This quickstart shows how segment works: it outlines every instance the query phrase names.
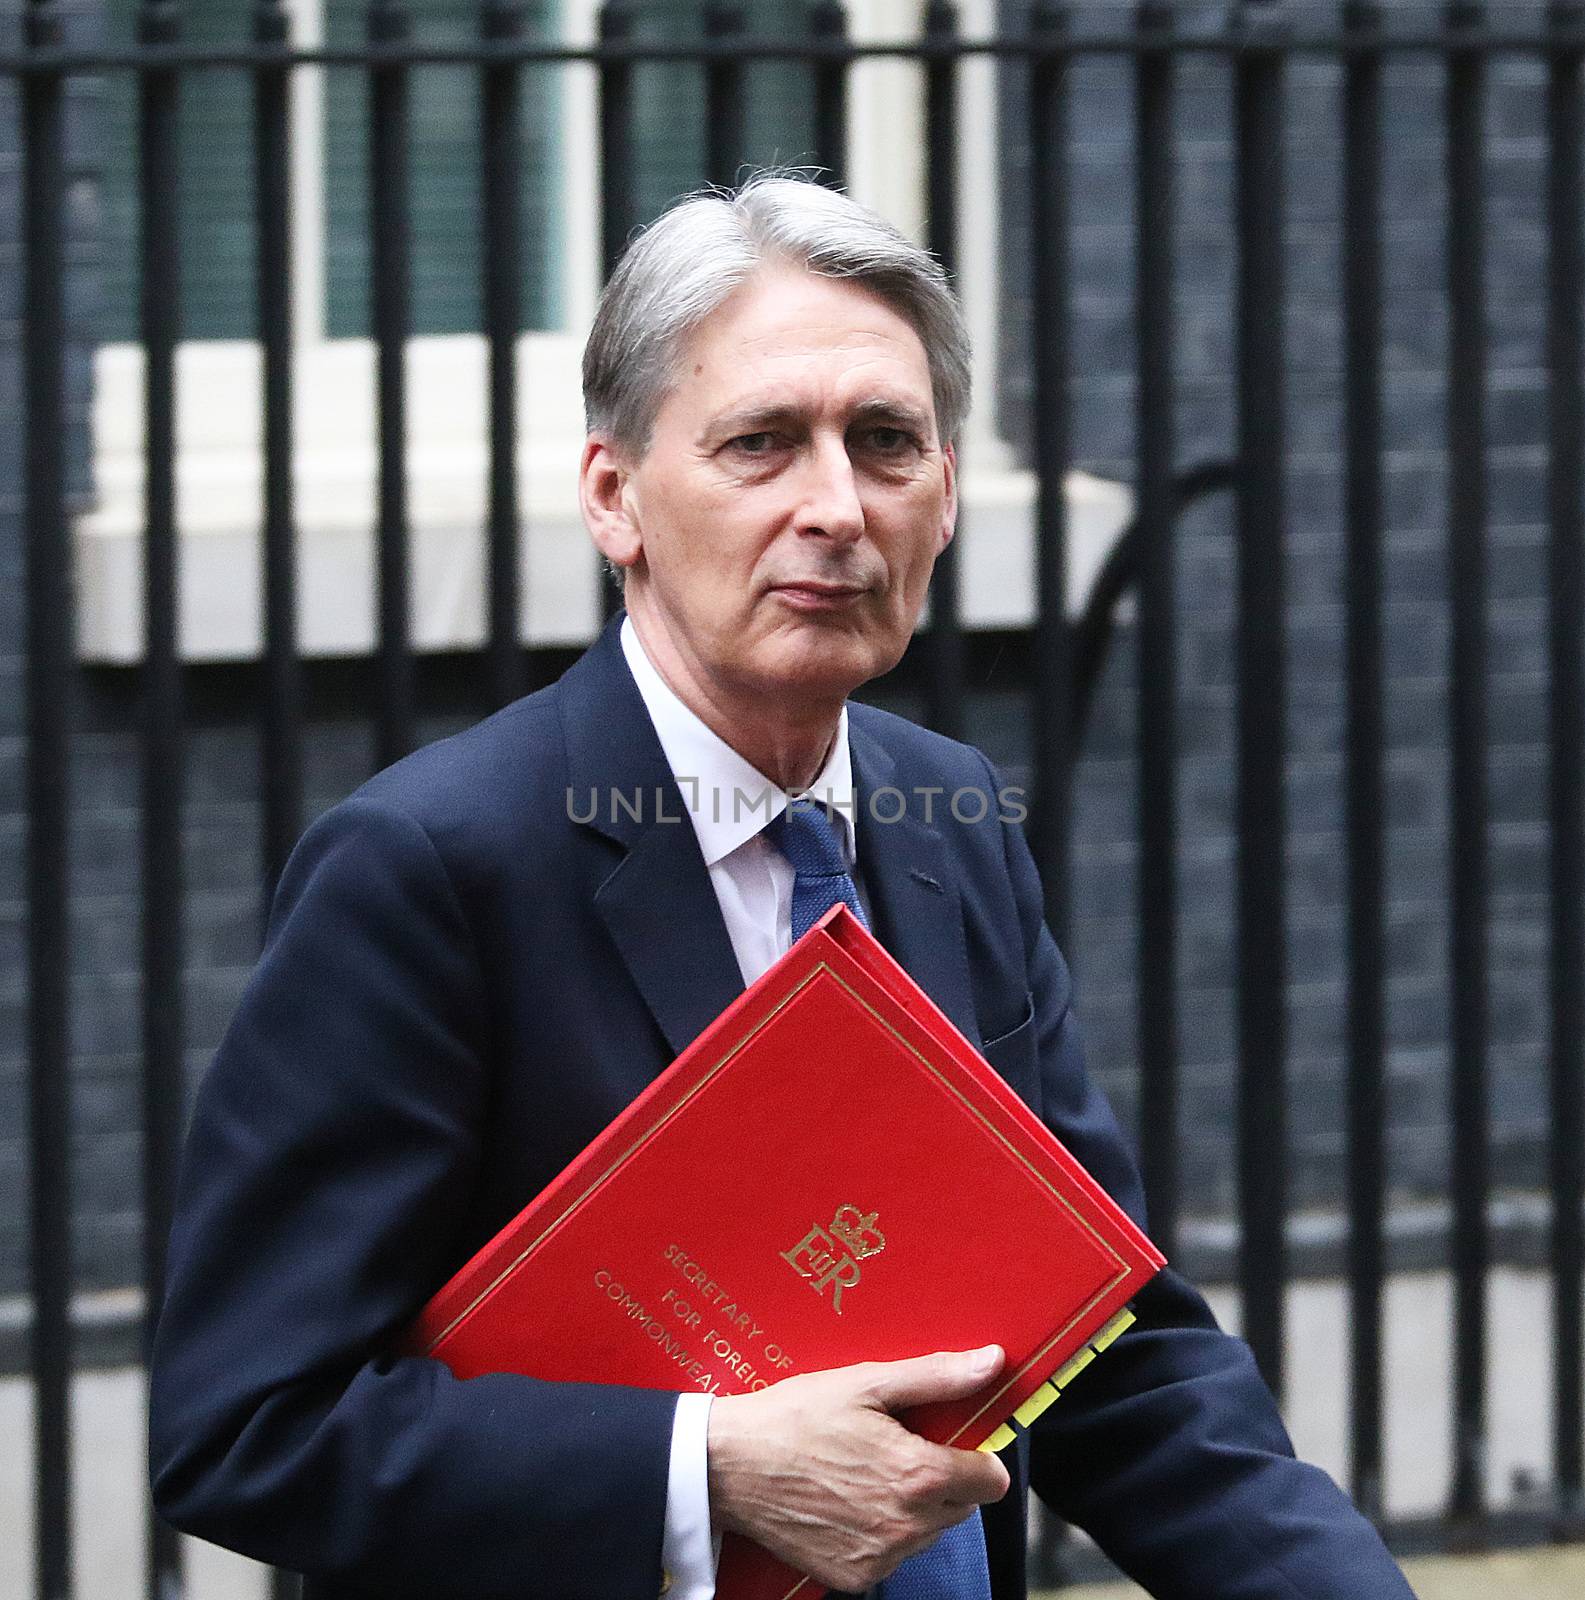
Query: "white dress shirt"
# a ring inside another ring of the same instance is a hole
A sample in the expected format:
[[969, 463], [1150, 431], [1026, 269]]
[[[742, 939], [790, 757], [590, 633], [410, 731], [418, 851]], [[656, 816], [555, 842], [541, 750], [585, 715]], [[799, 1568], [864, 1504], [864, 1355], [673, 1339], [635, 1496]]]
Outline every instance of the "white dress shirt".
[[[621, 646], [689, 814], [745, 985], [752, 983], [790, 947], [793, 868], [781, 851], [761, 835], [766, 824], [786, 808], [788, 795], [721, 739], [675, 695], [648, 657], [629, 618], [620, 629]], [[687, 1392], [679, 1396], [672, 1434], [662, 1563], [672, 1581], [667, 1600], [713, 1600], [718, 1543], [710, 1524], [707, 1473], [707, 1433], [711, 1395]], [[845, 706], [826, 763], [805, 794], [826, 805], [835, 818], [850, 870], [856, 858], [855, 802]]]

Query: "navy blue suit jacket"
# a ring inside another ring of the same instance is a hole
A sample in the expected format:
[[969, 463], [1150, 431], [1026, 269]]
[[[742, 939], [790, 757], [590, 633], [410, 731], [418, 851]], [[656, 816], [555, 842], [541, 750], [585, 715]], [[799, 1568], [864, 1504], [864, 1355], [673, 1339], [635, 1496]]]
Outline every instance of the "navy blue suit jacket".
[[[156, 1504], [179, 1527], [310, 1576], [314, 1595], [520, 1600], [528, 1596], [650, 1600], [657, 1594], [673, 1396], [653, 1391], [548, 1384], [508, 1374], [459, 1383], [434, 1361], [390, 1356], [391, 1342], [430, 1293], [604, 1127], [742, 988], [736, 960], [675, 784], [611, 629], [558, 684], [381, 774], [311, 827], [281, 880], [263, 957], [196, 1100], [150, 1382]], [[985, 1515], [996, 1600], [1023, 1596], [1026, 1483], [1159, 1596], [1199, 1600], [1401, 1600], [1409, 1591], [1371, 1529], [1324, 1474], [1298, 1463], [1245, 1347], [1219, 1331], [1200, 1297], [1169, 1271], [1138, 1300], [1139, 1322], [1010, 1456], [1016, 1488]], [[892, 787], [910, 801], [898, 823], [860, 822], [861, 865], [880, 938], [1076, 1155], [1137, 1218], [1143, 1215], [1138, 1174], [1111, 1111], [1083, 1071], [1066, 967], [1042, 921], [1040, 888], [1019, 828], [998, 821], [995, 777], [981, 754], [875, 710], [853, 706], [850, 743], [861, 800]], [[959, 822], [945, 801], [958, 788], [993, 797], [983, 821]]]

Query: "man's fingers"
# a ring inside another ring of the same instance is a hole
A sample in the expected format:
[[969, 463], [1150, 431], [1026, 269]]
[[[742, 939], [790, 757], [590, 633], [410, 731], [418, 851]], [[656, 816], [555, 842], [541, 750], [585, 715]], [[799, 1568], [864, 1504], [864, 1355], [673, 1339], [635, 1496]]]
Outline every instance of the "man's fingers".
[[993, 1454], [976, 1450], [963, 1450], [956, 1453], [969, 1459], [958, 1464], [968, 1478], [967, 1487], [972, 1491], [968, 1497], [976, 1506], [993, 1503], [1003, 1498], [1011, 1486], [1011, 1475], [1004, 1463]]
[[1000, 1500], [1011, 1483], [1006, 1467], [992, 1454], [921, 1442], [916, 1469], [911, 1475], [910, 1498], [917, 1509], [929, 1512], [942, 1528], [960, 1519], [976, 1506]]
[[924, 1404], [963, 1398], [979, 1390], [1000, 1371], [1005, 1357], [1000, 1346], [992, 1345], [971, 1351], [939, 1353], [892, 1362], [872, 1364], [867, 1370], [867, 1391], [873, 1402], [890, 1412]]
[[941, 1445], [914, 1434], [887, 1410], [971, 1393], [993, 1379], [1004, 1361], [999, 1348], [892, 1363], [874, 1363], [793, 1377], [752, 1394], [718, 1397], [710, 1412], [707, 1462], [712, 1522], [719, 1529], [745, 1534], [796, 1569], [841, 1592], [863, 1591], [977, 1505], [1000, 1499], [1008, 1490], [1008, 1472], [993, 1455]]

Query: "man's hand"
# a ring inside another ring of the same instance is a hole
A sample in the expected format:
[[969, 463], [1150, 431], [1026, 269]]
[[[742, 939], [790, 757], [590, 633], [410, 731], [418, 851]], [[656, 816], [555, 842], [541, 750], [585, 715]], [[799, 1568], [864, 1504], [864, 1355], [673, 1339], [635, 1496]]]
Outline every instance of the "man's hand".
[[717, 1530], [744, 1534], [796, 1569], [832, 1589], [862, 1592], [980, 1505], [1000, 1499], [1010, 1485], [1007, 1471], [993, 1455], [935, 1444], [910, 1433], [893, 1415], [902, 1409], [971, 1395], [998, 1374], [1004, 1358], [999, 1346], [968, 1352], [942, 1353], [888, 1363], [870, 1363], [790, 1378], [754, 1394], [715, 1397], [708, 1422], [708, 1477], [712, 1520]]

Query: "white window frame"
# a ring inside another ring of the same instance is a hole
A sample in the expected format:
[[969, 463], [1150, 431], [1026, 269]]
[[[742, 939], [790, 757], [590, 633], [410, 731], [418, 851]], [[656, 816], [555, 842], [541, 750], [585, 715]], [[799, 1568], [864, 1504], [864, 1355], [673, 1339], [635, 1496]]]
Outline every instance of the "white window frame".
[[[375, 407], [373, 341], [325, 337], [324, 73], [302, 68], [294, 76], [294, 416], [300, 648], [309, 657], [365, 655], [375, 646]], [[576, 468], [582, 437], [578, 366], [600, 279], [595, 70], [579, 63], [563, 69], [563, 331], [526, 333], [518, 340], [524, 642], [575, 645], [592, 637], [600, 620], [596, 562], [576, 509]], [[179, 643], [188, 660], [247, 660], [261, 653], [261, 355], [252, 340], [186, 341], [177, 352]], [[968, 627], [1022, 626], [1033, 618], [1032, 476], [1016, 467], [996, 425], [997, 207], [994, 63], [974, 57], [961, 73], [963, 294], [976, 349], [976, 408], [962, 444], [962, 612]], [[479, 334], [414, 337], [407, 350], [413, 643], [421, 652], [474, 647], [485, 638], [486, 346]], [[135, 663], [143, 651], [143, 351], [123, 342], [96, 351], [92, 419], [96, 505], [77, 520], [79, 655], [94, 662]], [[923, 234], [922, 92], [916, 65], [884, 60], [857, 62], [850, 79], [851, 191], [917, 238]], [[1132, 510], [1127, 489], [1076, 474], [1070, 478], [1070, 587], [1076, 605]], [[861, 41], [918, 37], [920, 0], [860, 0], [851, 7], [852, 35]], [[570, 43], [593, 42], [597, 0], [563, 0], [563, 28]], [[293, 41], [305, 47], [321, 42], [323, 0], [294, 9]], [[995, 27], [995, 0], [971, 0], [963, 7], [966, 32], [983, 37]]]

